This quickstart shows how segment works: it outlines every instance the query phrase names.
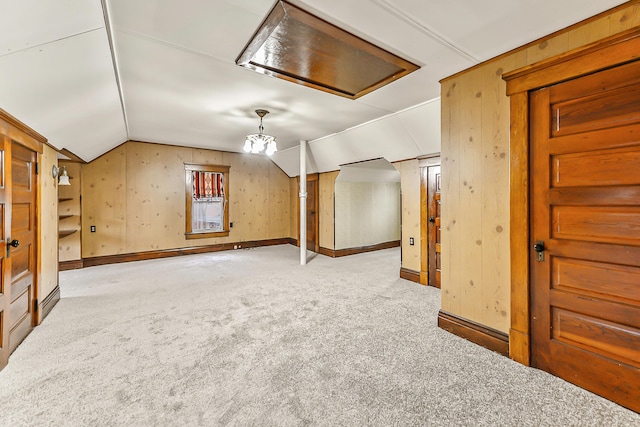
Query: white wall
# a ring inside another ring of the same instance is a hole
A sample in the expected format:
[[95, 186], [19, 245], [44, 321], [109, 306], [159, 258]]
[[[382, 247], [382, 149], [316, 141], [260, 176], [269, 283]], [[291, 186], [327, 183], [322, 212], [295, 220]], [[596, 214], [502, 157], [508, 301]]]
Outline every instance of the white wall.
[[335, 188], [335, 249], [342, 249], [373, 245], [386, 242], [400, 240], [400, 182], [352, 182], [336, 181]]

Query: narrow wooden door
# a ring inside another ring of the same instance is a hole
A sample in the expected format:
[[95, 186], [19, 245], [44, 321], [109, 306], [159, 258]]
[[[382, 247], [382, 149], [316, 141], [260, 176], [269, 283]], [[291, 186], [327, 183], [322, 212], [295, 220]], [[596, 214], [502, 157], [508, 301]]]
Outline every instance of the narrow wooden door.
[[11, 165], [11, 186], [12, 208], [11, 234], [8, 248], [10, 252], [11, 262], [10, 317], [11, 321], [9, 341], [9, 351], [12, 352], [33, 329], [33, 302], [35, 298], [36, 262], [37, 251], [36, 244], [36, 167], [37, 153], [17, 143], [12, 142]]
[[439, 288], [441, 287], [441, 245], [440, 236], [441, 198], [441, 169], [439, 165], [436, 165], [427, 167], [428, 181], [428, 219], [429, 223], [428, 227], [429, 241], [429, 285]]
[[307, 201], [306, 199], [307, 207], [307, 249], [315, 252], [319, 252], [318, 231], [318, 175], [308, 177], [307, 182]]
[[6, 366], [10, 352], [9, 347], [10, 321], [10, 294], [11, 272], [10, 259], [7, 258], [7, 240], [10, 236], [11, 208], [10, 191], [7, 191], [6, 184], [6, 180], [10, 173], [10, 162], [6, 162], [6, 158], [10, 158], [10, 144], [4, 135], [0, 135], [0, 234], [2, 237], [0, 251], [0, 369]]
[[532, 92], [530, 97], [531, 119], [531, 303], [532, 365], [545, 370], [636, 411], [640, 411], [640, 63], [635, 62]]

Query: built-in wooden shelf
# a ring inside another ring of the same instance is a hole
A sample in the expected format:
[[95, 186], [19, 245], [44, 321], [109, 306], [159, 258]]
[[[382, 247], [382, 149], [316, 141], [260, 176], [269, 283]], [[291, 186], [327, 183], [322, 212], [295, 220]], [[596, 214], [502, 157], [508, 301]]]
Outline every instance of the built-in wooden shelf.
[[59, 202], [63, 202], [73, 200], [73, 198], [59, 198], [59, 200], [58, 198]]
[[59, 230], [59, 238], [62, 238], [70, 235], [78, 231], [79, 230]]
[[68, 218], [75, 216], [73, 215], [59, 215], [59, 218], [60, 220]]

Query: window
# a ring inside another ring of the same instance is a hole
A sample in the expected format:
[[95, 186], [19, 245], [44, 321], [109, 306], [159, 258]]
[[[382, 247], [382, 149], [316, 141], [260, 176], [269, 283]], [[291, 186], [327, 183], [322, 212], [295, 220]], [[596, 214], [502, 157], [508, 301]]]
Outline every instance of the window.
[[185, 163], [186, 230], [185, 235], [187, 239], [228, 236], [229, 232], [228, 185], [229, 166], [195, 164]]

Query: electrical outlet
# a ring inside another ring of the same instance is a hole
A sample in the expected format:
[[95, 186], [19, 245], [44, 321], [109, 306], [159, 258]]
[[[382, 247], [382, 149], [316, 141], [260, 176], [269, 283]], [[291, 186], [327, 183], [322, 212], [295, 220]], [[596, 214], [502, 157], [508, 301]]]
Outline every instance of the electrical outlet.
[[230, 222], [229, 224], [230, 228], [233, 228], [233, 222]]
[[94, 225], [90, 226], [90, 232], [96, 232], [96, 227], [97, 226]]
[[409, 243], [412, 247], [414, 244], [414, 238], [412, 237], [411, 238], [410, 236]]

